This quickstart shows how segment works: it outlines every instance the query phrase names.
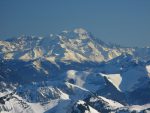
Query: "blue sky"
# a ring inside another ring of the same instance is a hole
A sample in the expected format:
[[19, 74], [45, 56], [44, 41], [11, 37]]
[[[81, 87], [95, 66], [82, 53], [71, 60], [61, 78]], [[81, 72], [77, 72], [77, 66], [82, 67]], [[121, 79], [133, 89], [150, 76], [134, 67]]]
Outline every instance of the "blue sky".
[[115, 43], [126, 46], [150, 46], [150, 0], [0, 0], [0, 39], [4, 39], [12, 37], [16, 37], [23, 34], [30, 35], [48, 36], [51, 33], [58, 33], [63, 30], [77, 28], [82, 27], [93, 33], [95, 37], [99, 38], [104, 41], [109, 42]]

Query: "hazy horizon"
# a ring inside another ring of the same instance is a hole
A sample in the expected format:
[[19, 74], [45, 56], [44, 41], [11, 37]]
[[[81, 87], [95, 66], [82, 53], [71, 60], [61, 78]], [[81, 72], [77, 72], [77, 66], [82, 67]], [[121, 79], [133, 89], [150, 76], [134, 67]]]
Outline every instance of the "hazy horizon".
[[114, 0], [115, 1], [105, 0], [107, 1], [101, 0], [102, 1], [96, 0], [92, 1], [88, 0], [84, 1], [77, 0], [75, 1], [65, 0], [57, 1], [59, 0], [51, 1], [46, 0], [44, 1], [40, 1], [28, 0], [24, 1], [16, 0], [11, 1], [1, 0], [0, 3], [0, 12], [1, 16], [0, 21], [0, 39], [7, 39], [13, 37], [17, 37], [23, 35], [47, 36], [52, 33], [57, 34], [64, 30], [68, 30], [76, 28], [83, 28], [91, 32], [95, 37], [100, 39], [105, 42], [109, 42], [117, 44], [124, 46], [129, 46], [131, 47], [136, 46], [141, 47], [146, 46], [150, 46], [150, 17], [150, 1], [146, 0], [143, 1], [139, 0], [131, 0], [133, 1], [128, 0], [124, 1]]

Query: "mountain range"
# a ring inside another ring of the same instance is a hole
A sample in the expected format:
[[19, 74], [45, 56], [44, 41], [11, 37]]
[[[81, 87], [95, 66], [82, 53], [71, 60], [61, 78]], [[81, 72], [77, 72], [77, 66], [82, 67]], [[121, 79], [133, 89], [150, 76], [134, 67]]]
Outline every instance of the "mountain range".
[[95, 38], [91, 33], [82, 28], [78, 28], [68, 31], [63, 31], [58, 34], [49, 34], [51, 35], [46, 37], [30, 36], [22, 36], [18, 38], [12, 38], [5, 40], [0, 40], [0, 112], [3, 113], [137, 113], [150, 113], [150, 47], [145, 47], [141, 48], [135, 47], [124, 47], [117, 45], [103, 42], [99, 38]]

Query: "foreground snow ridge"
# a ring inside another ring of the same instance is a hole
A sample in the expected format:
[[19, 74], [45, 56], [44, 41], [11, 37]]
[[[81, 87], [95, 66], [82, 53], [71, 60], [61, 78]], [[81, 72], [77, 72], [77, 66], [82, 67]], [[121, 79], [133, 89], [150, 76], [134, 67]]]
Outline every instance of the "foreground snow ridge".
[[0, 40], [0, 113], [136, 113], [150, 113], [150, 48], [139, 48], [123, 47], [106, 43], [95, 37], [88, 31], [82, 28], [78, 28], [73, 30], [65, 30], [58, 34], [52, 34], [48, 37], [28, 36], [23, 36], [16, 38], [5, 40]]

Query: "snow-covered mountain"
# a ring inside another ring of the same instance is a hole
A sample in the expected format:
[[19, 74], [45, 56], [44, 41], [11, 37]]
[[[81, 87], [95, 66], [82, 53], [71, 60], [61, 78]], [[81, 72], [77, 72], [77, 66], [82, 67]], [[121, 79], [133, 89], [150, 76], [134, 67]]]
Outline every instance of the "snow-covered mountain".
[[69, 60], [77, 62], [86, 61], [92, 61], [96, 62], [107, 61], [119, 56], [124, 53], [132, 54], [133, 55], [145, 60], [149, 60], [150, 56], [150, 48], [124, 48], [116, 46], [111, 44], [107, 44], [102, 41], [95, 38], [90, 33], [83, 29], [79, 28], [80, 29], [75, 29], [71, 31], [64, 31], [61, 33], [57, 35], [52, 35], [52, 34], [48, 37], [25, 36], [20, 36], [22, 37], [7, 40], [3, 41], [0, 41], [0, 54], [2, 58], [7, 59], [12, 59], [31, 60], [41, 58], [43, 58], [52, 61], [67, 61]]
[[80, 28], [69, 31], [64, 31], [57, 35], [56, 34], [52, 34], [48, 37], [23, 36], [16, 38], [0, 41], [0, 112], [5, 113], [55, 113], [111, 113], [120, 113], [127, 112], [125, 113], [136, 112], [150, 112], [150, 48], [147, 47], [143, 48], [139, 48], [123, 47], [106, 43], [92, 36], [92, 34], [81, 28]]

